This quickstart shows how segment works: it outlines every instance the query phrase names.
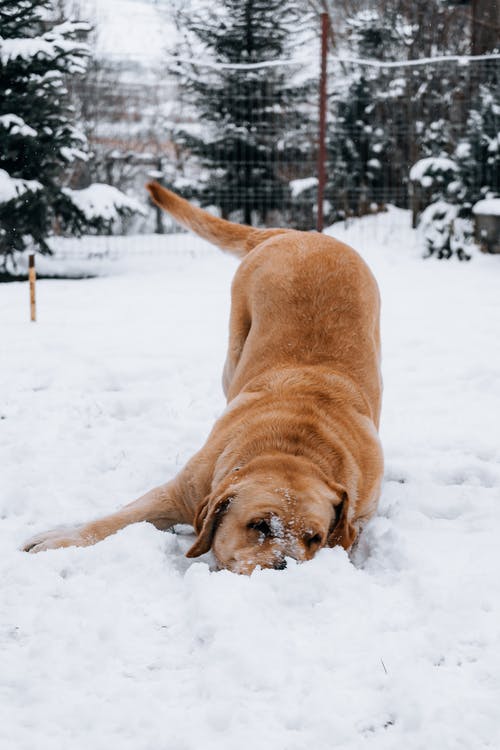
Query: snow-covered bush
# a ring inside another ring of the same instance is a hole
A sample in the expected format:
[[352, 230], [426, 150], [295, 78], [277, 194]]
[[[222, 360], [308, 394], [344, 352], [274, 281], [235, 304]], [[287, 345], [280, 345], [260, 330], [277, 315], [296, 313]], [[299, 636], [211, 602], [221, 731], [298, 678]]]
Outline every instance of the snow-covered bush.
[[436, 156], [425, 157], [414, 164], [410, 172], [410, 179], [419, 191], [421, 201], [426, 207], [420, 217], [419, 223], [428, 253], [439, 258], [448, 258], [455, 254], [459, 259], [466, 259], [474, 240], [473, 206], [483, 198], [500, 195], [500, 92], [497, 86], [479, 86], [475, 105], [469, 113], [464, 131], [451, 153], [441, 152]]
[[431, 194], [439, 194], [444, 190], [449, 189], [450, 184], [453, 185], [454, 179], [459, 170], [456, 162], [443, 154], [444, 155], [426, 157], [420, 160], [413, 165], [410, 171], [410, 180], [415, 183], [419, 183], [419, 185]]
[[76, 190], [68, 188], [63, 188], [63, 192], [84, 216], [90, 226], [96, 222], [104, 224], [110, 230], [114, 228], [121, 218], [134, 213], [145, 214], [145, 209], [138, 201], [126, 195], [115, 187], [101, 183], [95, 183], [84, 189]]
[[471, 258], [468, 252], [470, 248], [473, 236], [473, 223], [465, 210], [459, 206], [443, 200], [437, 200], [429, 205], [420, 216], [419, 227], [428, 255], [434, 255], [439, 259], [447, 259], [454, 255], [461, 260], [467, 260]]

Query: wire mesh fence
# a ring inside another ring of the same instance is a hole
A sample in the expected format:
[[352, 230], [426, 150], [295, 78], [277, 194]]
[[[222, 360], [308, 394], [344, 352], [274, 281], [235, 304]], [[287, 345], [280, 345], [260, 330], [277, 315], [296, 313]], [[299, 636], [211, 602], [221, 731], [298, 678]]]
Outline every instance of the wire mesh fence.
[[[83, 114], [90, 127], [90, 141], [100, 160], [102, 179], [123, 189], [142, 190], [143, 183], [152, 177], [224, 218], [256, 225], [282, 225], [308, 230], [316, 227], [318, 208], [318, 159], [322, 157], [325, 176], [323, 210], [326, 223], [381, 210], [388, 204], [413, 209], [415, 217], [431, 196], [425, 179], [415, 182], [410, 179], [411, 168], [421, 159], [457, 154], [461, 143], [474, 138], [475, 119], [487, 118], [490, 133], [500, 132], [500, 109], [490, 103], [500, 101], [500, 56], [440, 58], [403, 63], [381, 62], [328, 55], [327, 71], [325, 152], [319, 149], [320, 57], [318, 50], [315, 60], [286, 61], [249, 65], [216, 65], [198, 60], [179, 60], [165, 72], [151, 75], [139, 82], [133, 72], [126, 87], [110, 86], [110, 73], [98, 69], [79, 86]], [[499, 161], [487, 155], [496, 146], [476, 132], [481, 152], [468, 160], [467, 179], [471, 185], [486, 185], [500, 191]], [[125, 227], [125, 231], [162, 233], [176, 230], [166, 217], [151, 206], [149, 216]]]
[[[460, 144], [481, 138], [480, 150], [494, 152], [494, 134], [500, 132], [500, 111], [491, 102], [500, 101], [500, 60], [497, 55], [486, 58], [444, 58], [413, 63], [384, 65], [366, 61], [335, 60], [330, 64], [329, 85], [327, 173], [333, 176], [327, 182], [325, 194], [332, 206], [331, 219], [344, 215], [360, 215], [389, 203], [416, 211], [425, 203], [425, 183], [412, 184], [409, 173], [419, 160], [449, 156], [465, 157], [465, 150], [460, 155]], [[498, 159], [490, 169], [487, 152], [471, 154], [467, 178], [471, 187], [489, 184], [494, 189], [500, 189]], [[473, 132], [481, 115], [490, 118], [487, 127], [491, 134]]]

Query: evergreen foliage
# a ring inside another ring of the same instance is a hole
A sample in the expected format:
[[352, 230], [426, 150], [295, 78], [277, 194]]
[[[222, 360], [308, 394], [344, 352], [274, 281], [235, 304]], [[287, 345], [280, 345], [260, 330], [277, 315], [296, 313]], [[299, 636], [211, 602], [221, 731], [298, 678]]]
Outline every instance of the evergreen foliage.
[[29, 248], [50, 253], [47, 239], [54, 230], [76, 234], [92, 229], [101, 231], [109, 229], [110, 221], [96, 213], [91, 218], [75, 203], [73, 190], [65, 189], [65, 175], [72, 164], [89, 159], [86, 138], [76, 125], [66, 85], [68, 78], [84, 74], [89, 51], [84, 41], [89, 28], [85, 23], [66, 21], [58, 24], [49, 20], [54, 9], [54, 3], [47, 0], [0, 0], [0, 252], [4, 265], [15, 252]]
[[488, 194], [500, 196], [500, 79], [493, 80], [487, 85], [480, 85], [474, 106], [469, 113], [464, 137], [460, 141], [457, 147], [456, 156], [465, 192], [460, 196], [463, 201], [471, 205], [483, 198]]
[[[287, 175], [286, 164], [295, 161], [310, 162], [313, 145], [304, 133], [309, 115], [306, 102], [307, 84], [294, 83], [290, 67], [272, 66], [242, 71], [233, 67], [201, 68], [179, 64], [176, 69], [184, 93], [195, 114], [196, 124], [191, 128], [185, 128], [177, 137], [198, 161], [202, 178], [191, 184], [189, 192], [204, 204], [218, 206], [224, 217], [234, 213], [246, 223], [265, 222], [269, 211], [280, 209], [289, 193], [288, 183], [291, 177], [307, 176], [302, 174]], [[298, 2], [280, 0], [221, 0], [215, 9], [207, 8], [193, 17], [184, 17], [182, 23], [204, 48], [204, 55], [211, 58], [216, 64], [233, 65], [279, 60], [288, 56], [291, 36], [299, 23], [304, 23], [304, 13]]]
[[[397, 184], [397, 145], [393, 123], [387, 115], [394, 107], [399, 91], [400, 83], [386, 70], [378, 68], [358, 67], [336, 85], [333, 98], [333, 108], [328, 135], [329, 180], [327, 186], [327, 192], [332, 208], [329, 219], [333, 221], [351, 214], [365, 213], [371, 203], [382, 203], [387, 196], [386, 187], [388, 183]], [[393, 17], [374, 10], [364, 10], [355, 14], [347, 20], [348, 36], [353, 54], [357, 57], [391, 61], [395, 59], [403, 44], [407, 30], [397, 15]], [[386, 102], [391, 102], [391, 109], [386, 106]], [[397, 114], [392, 110], [392, 119]]]
[[[328, 135], [329, 160], [327, 194], [330, 220], [366, 213], [373, 204], [393, 203], [407, 208], [414, 185], [414, 209], [422, 211], [420, 222], [429, 254], [441, 258], [456, 256], [465, 259], [473, 236], [472, 207], [481, 197], [499, 195], [499, 174], [500, 100], [497, 61], [467, 65], [444, 62], [418, 66], [384, 68], [382, 63], [412, 60], [419, 57], [469, 53], [468, 37], [456, 33], [459, 20], [438, 2], [409, 4], [398, 0], [388, 0], [387, 5], [347, 15], [345, 41], [351, 56], [379, 61], [381, 66], [339, 65], [333, 85]], [[408, 171], [413, 164], [417, 176], [410, 185]], [[432, 22], [423, 24], [422, 19], [427, 13]]]
[[483, 198], [500, 196], [500, 83], [492, 76], [488, 84], [479, 86], [463, 132], [459, 138], [457, 145], [453, 148], [453, 139], [445, 134], [449, 128], [443, 128], [439, 138], [436, 134], [440, 131], [439, 123], [429, 129], [434, 134], [429, 147], [436, 157], [431, 157], [420, 162], [424, 169], [413, 170], [424, 193], [427, 206], [420, 217], [420, 224], [426, 243], [428, 254], [441, 258], [449, 258], [455, 255], [460, 259], [468, 259], [470, 247], [473, 240], [473, 205]]

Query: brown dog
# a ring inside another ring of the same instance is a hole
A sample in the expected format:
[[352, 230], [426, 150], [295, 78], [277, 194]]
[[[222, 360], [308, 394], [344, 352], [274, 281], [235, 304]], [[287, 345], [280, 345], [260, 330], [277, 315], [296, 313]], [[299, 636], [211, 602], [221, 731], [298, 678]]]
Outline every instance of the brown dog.
[[76, 527], [58, 529], [34, 537], [23, 548], [31, 552], [72, 545], [89, 546], [133, 522], [148, 521], [163, 530], [179, 523], [193, 524], [198, 537], [187, 554], [191, 558], [212, 549], [220, 566], [241, 573], [250, 573], [256, 566], [283, 568], [287, 557], [309, 560], [320, 547], [339, 545], [351, 547], [364, 521], [374, 513], [379, 498], [383, 461], [377, 432], [381, 398], [379, 322], [379, 292], [369, 268], [353, 249], [325, 235], [280, 229], [255, 229], [221, 220], [194, 206], [154, 182], [147, 186], [153, 199], [181, 224], [223, 249], [243, 258], [233, 281], [229, 347], [222, 381], [228, 404], [203, 447], [174, 479], [107, 517]]

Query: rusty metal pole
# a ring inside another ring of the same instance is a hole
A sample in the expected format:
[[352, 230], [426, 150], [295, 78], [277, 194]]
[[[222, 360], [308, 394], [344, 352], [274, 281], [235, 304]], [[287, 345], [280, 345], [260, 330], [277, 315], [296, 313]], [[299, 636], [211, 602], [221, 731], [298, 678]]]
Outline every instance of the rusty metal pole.
[[326, 115], [327, 93], [327, 61], [329, 21], [329, 14], [325, 12], [321, 14], [321, 66], [319, 96], [319, 123], [318, 146], [318, 181], [317, 204], [317, 231], [322, 233], [324, 224], [323, 213], [324, 190], [326, 179]]

